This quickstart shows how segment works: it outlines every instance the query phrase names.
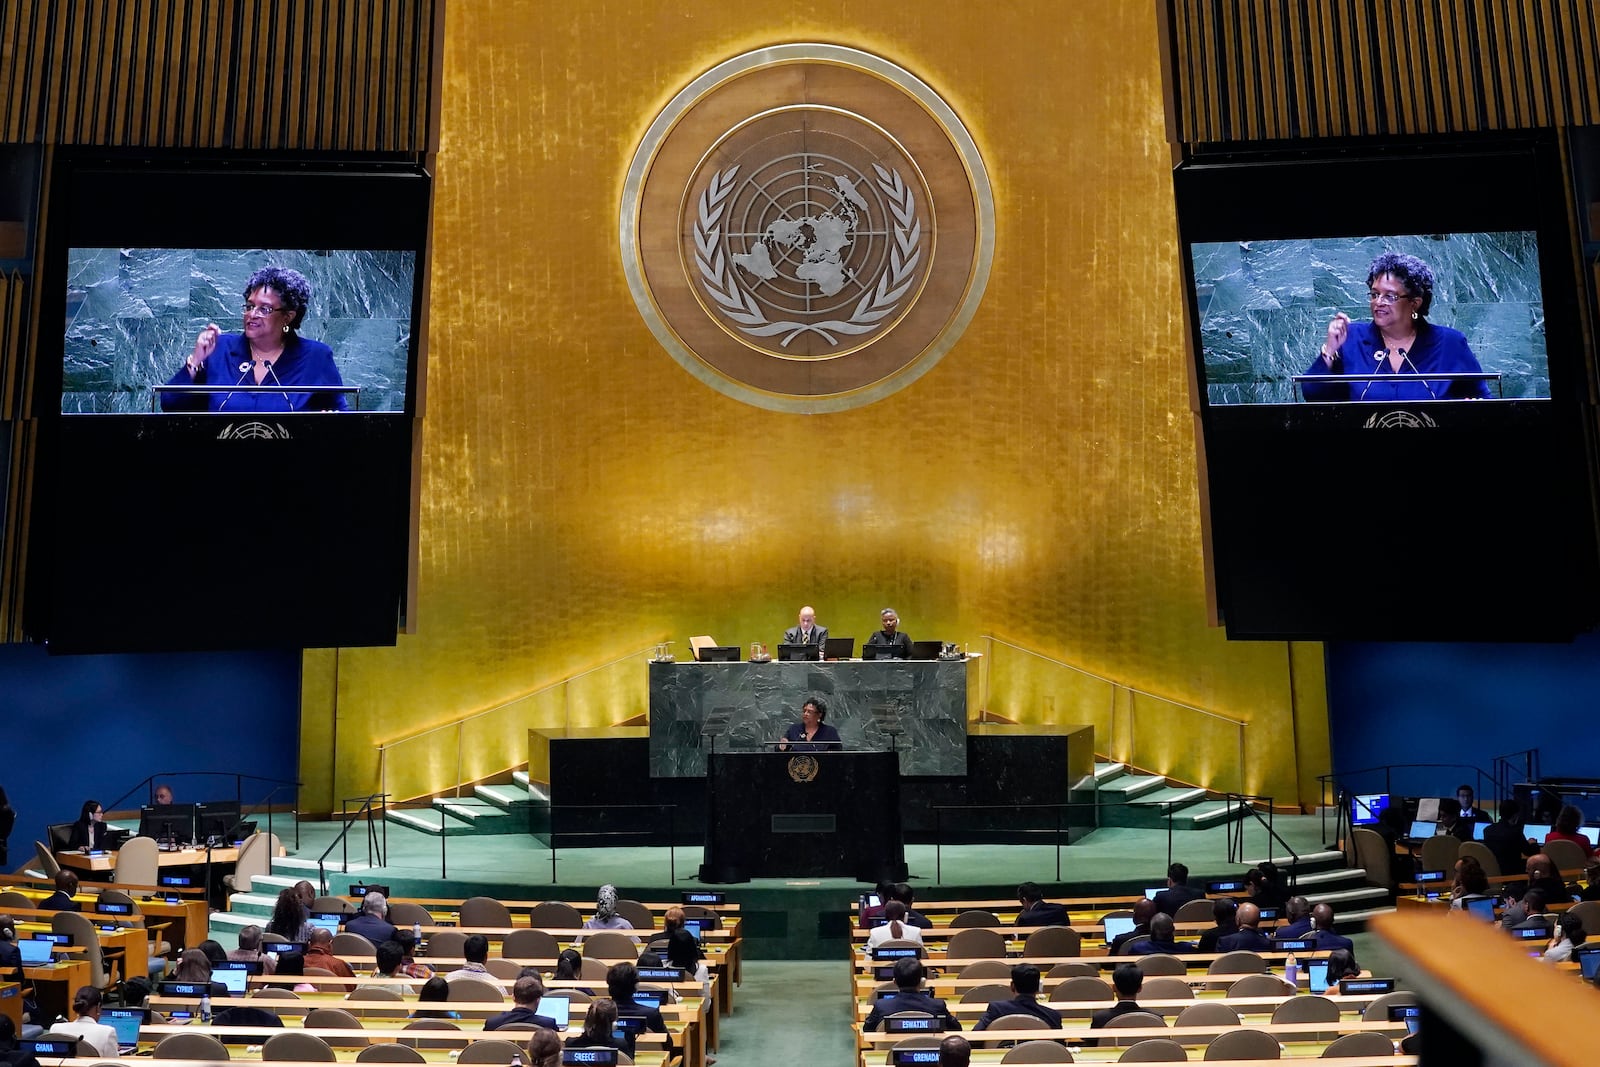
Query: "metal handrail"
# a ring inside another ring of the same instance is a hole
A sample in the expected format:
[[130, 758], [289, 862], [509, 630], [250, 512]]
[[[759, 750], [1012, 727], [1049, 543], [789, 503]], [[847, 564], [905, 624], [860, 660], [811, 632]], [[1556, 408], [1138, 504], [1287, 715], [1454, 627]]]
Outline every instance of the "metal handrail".
[[[375, 793], [365, 797], [361, 808], [352, 815], [345, 813], [345, 822], [338, 835], [317, 860], [319, 894], [326, 894], [327, 888], [325, 869], [325, 861], [332, 851], [343, 844], [352, 825], [366, 815], [370, 825], [373, 802], [385, 798], [385, 794]], [[344, 866], [348, 871], [348, 856], [346, 851], [344, 855]], [[344, 801], [342, 807], [350, 802]]]
[[[1116, 700], [1118, 692], [1127, 693], [1131, 697], [1159, 701], [1168, 706], [1226, 723], [1237, 729], [1237, 784], [1240, 789], [1244, 788], [1247, 762], [1245, 748], [1247, 720], [1141, 689], [1089, 671], [1059, 659], [991, 633], [981, 635], [993, 646], [997, 645], [1029, 655], [1108, 687], [1112, 695], [1112, 708], [1109, 718], [1111, 729], [1106, 750], [1109, 756], [1116, 731]], [[1129, 756], [1126, 762], [1137, 764], [1135, 719], [1139, 703], [1134, 699], [1129, 702], [1129, 737], [1127, 743]], [[989, 694], [985, 688], [983, 703], [987, 707]]]
[[616, 667], [633, 659], [653, 653], [660, 643], [656, 642], [644, 648], [604, 662], [512, 699], [458, 718], [375, 744], [379, 758], [380, 791], [389, 794], [387, 779], [389, 751], [450, 730], [456, 731], [457, 774], [454, 788], [457, 798], [461, 795], [462, 782], [463, 734], [466, 724], [506, 711], [526, 702], [559, 690], [593, 674]]
[[[1476, 774], [1474, 790], [1476, 800], [1484, 796], [1483, 784], [1486, 779], [1495, 785], [1493, 798], [1497, 805], [1504, 795], [1496, 776], [1475, 765], [1459, 763], [1397, 763], [1317, 775], [1321, 797], [1321, 827], [1324, 843], [1329, 841], [1326, 824], [1328, 801], [1331, 797], [1336, 811], [1335, 836], [1332, 840], [1343, 840], [1349, 817], [1346, 800], [1350, 794], [1364, 792], [1347, 788], [1340, 780], [1382, 771], [1384, 775], [1384, 794], [1392, 794], [1393, 771], [1403, 769], [1464, 769]], [[1526, 750], [1536, 754], [1537, 750]]]
[[[1224, 798], [1232, 809], [1236, 802], [1241, 810], [1253, 818], [1266, 829], [1269, 837], [1268, 858], [1272, 855], [1271, 842], [1276, 842], [1289, 856], [1290, 885], [1297, 885], [1300, 857], [1297, 851], [1276, 831], [1273, 823], [1274, 797], [1239, 793], [1227, 793]], [[1235, 821], [1230, 817], [1228, 839], [1228, 860], [1232, 863], [1243, 863], [1245, 823], [1240, 819], [1237, 824], [1237, 838], [1234, 833]], [[1266, 808], [1267, 818], [1263, 819], [1260, 812], [1255, 806], [1255, 802], [1261, 802]]]
[[[943, 812], [948, 811], [982, 811], [987, 810], [1020, 811], [1026, 809], [1052, 810], [1055, 815], [1055, 827], [1034, 831], [1028, 828], [1021, 828], [1026, 832], [1051, 833], [1055, 840], [1056, 868], [1056, 882], [1062, 881], [1061, 848], [1071, 841], [1063, 842], [1062, 838], [1063, 828], [1061, 818], [1064, 809], [1087, 808], [1097, 814], [1098, 801], [1077, 801], [1079, 802], [970, 805], [931, 805], [935, 818], [934, 832], [936, 852], [936, 865], [935, 884], [942, 884]], [[1007, 832], [1016, 832], [1017, 828], [1012, 827]]]
[[[283, 789], [292, 787], [297, 790], [304, 786], [299, 780], [280, 779], [231, 771], [168, 771], [148, 775], [111, 802], [101, 806], [108, 811], [119, 810], [122, 803], [142, 790], [153, 800], [154, 784], [157, 780], [192, 776], [233, 778], [235, 782], [235, 803], [239, 805], [241, 821], [247, 816], [256, 814], [265, 804], [269, 834], [273, 832], [273, 812], [268, 801]], [[264, 797], [248, 808], [244, 808], [242, 792], [244, 780], [269, 783], [273, 786]], [[299, 848], [299, 825], [296, 817], [295, 824], [295, 846]], [[297, 797], [294, 814], [298, 815], [298, 801]]]

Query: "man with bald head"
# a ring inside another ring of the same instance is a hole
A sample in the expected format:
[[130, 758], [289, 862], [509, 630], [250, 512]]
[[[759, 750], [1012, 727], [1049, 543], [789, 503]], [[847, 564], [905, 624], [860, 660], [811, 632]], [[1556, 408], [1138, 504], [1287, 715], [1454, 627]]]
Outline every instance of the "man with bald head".
[[1150, 937], [1150, 921], [1159, 913], [1153, 900], [1141, 899], [1136, 902], [1133, 909], [1134, 929], [1114, 938], [1108, 947], [1108, 955], [1115, 956], [1124, 954], [1124, 948], [1131, 940]]
[[1172, 917], [1164, 913], [1159, 913], [1150, 920], [1150, 937], [1129, 943], [1127, 951], [1130, 955], [1179, 954], [1195, 951], [1195, 944], [1188, 942], [1176, 942], [1175, 937], [1175, 923]]
[[1254, 903], [1247, 901], [1239, 904], [1236, 913], [1237, 932], [1218, 940], [1217, 947], [1218, 952], [1246, 951], [1261, 952], [1271, 951], [1272, 941], [1259, 931], [1260, 907]]
[[1530, 857], [1527, 862], [1526, 871], [1529, 879], [1527, 889], [1539, 889], [1547, 902], [1564, 901], [1570, 900], [1570, 895], [1553, 862], [1548, 855], [1541, 852]]
[[939, 1054], [939, 1067], [969, 1067], [971, 1055], [971, 1045], [967, 1040], [959, 1035], [951, 1035], [943, 1038], [938, 1048]]
[[782, 644], [823, 646], [828, 636], [828, 628], [816, 624], [814, 609], [808, 605], [800, 609], [797, 625], [785, 631]]
[[304, 956], [304, 968], [322, 968], [337, 977], [346, 978], [355, 978], [354, 973], [350, 965], [333, 954], [331, 947], [334, 935], [325, 927], [314, 927], [308, 937], [307, 946]]
[[1354, 945], [1350, 939], [1336, 933], [1334, 929], [1334, 910], [1328, 903], [1318, 903], [1312, 910], [1311, 914], [1317, 951], [1329, 951], [1341, 949], [1353, 952]]

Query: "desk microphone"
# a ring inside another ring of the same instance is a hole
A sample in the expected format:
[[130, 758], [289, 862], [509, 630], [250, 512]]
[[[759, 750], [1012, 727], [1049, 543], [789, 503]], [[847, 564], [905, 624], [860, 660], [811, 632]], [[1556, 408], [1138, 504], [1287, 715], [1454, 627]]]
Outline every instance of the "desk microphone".
[[[281, 387], [284, 385], [281, 380], [276, 374], [274, 368], [274, 360], [263, 360], [262, 363], [265, 367], [269, 376]], [[293, 411], [293, 405], [286, 390], [280, 393], [285, 398], [286, 406]]]
[[[1377, 364], [1375, 370], [1382, 365], [1383, 360], [1390, 354], [1389, 349], [1385, 348], [1378, 351], [1374, 352], [1373, 357]], [[1358, 400], [1363, 400], [1373, 384], [1375, 380], [1369, 379], [1366, 383]]]
[[[1421, 374], [1420, 370], [1410, 358], [1406, 349], [1402, 348], [1398, 350], [1405, 365], [1409, 365], [1413, 373]], [[1438, 399], [1437, 395], [1428, 380], [1424, 379], [1423, 384], [1428, 391], [1431, 399]]]
[[[239, 380], [235, 384], [235, 388], [244, 384], [246, 378], [249, 374], [251, 369], [251, 362], [247, 360], [238, 365], [241, 372]], [[223, 402], [219, 406], [219, 411], [223, 409], [234, 394], [234, 390], [230, 390], [225, 396]]]

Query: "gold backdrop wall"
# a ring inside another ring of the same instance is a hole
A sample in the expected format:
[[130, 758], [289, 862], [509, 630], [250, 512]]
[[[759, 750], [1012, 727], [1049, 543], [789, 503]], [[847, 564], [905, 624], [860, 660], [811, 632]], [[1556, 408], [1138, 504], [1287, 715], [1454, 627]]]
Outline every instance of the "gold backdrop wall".
[[[1247, 787], [1289, 800], [1327, 763], [1320, 650], [1235, 642], [1209, 627], [1156, 16], [1151, 2], [795, 6], [787, 0], [712, 0], [692, 7], [634, 0], [600, 5], [459, 2], [448, 5], [432, 274], [416, 629], [394, 648], [308, 653], [303, 761], [310, 808], [377, 787], [377, 744], [498, 704], [668, 638], [682, 657], [693, 633], [728, 642], [775, 641], [803, 602], [837, 635], [868, 636], [883, 605], [895, 605], [911, 635], [978, 642], [987, 632], [1147, 692], [1249, 721]], [[853, 412], [808, 416], [759, 411], [691, 379], [653, 340], [626, 290], [616, 238], [622, 178], [641, 133], [667, 98], [716, 62], [760, 45], [804, 39], [865, 48], [909, 69], [946, 97], [978, 141], [995, 187], [998, 237], [988, 292], [965, 335], [934, 370], [903, 392]], [[643, 711], [644, 666], [631, 664], [537, 699], [475, 734], [459, 764], [468, 778], [523, 761], [526, 727], [600, 727]], [[1094, 722], [1113, 714], [1043, 659], [994, 656], [989, 706], [1021, 721]], [[1237, 728], [1185, 755], [1185, 712], [1143, 712], [1134, 734], [1173, 775], [1237, 772]], [[455, 781], [448, 733], [420, 744], [392, 779], [439, 789]]]

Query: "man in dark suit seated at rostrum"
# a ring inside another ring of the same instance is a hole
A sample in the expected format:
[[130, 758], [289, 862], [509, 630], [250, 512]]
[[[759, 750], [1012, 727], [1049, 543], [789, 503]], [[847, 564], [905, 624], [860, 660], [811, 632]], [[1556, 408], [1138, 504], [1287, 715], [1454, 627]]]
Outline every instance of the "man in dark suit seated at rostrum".
[[816, 624], [814, 610], [810, 605], [801, 607], [797, 625], [786, 630], [783, 636], [783, 643], [793, 645], [810, 645], [821, 646], [825, 644], [829, 633], [828, 628]]
[[864, 1032], [876, 1032], [885, 1017], [903, 1012], [925, 1012], [940, 1021], [944, 1030], [961, 1030], [961, 1024], [949, 1011], [944, 1000], [933, 997], [921, 990], [926, 970], [920, 960], [914, 957], [903, 957], [895, 962], [893, 970], [897, 992], [892, 996], [879, 999], [872, 1008], [863, 1025]]
[[1167, 888], [1153, 898], [1157, 911], [1176, 918], [1179, 909], [1187, 902], [1204, 897], [1204, 892], [1188, 884], [1189, 870], [1185, 864], [1174, 863], [1169, 866], [1167, 874]]
[[1019, 964], [1011, 969], [1011, 987], [1014, 997], [1006, 1001], [991, 1002], [974, 1027], [975, 1031], [983, 1031], [1000, 1018], [1011, 1015], [1028, 1015], [1043, 1020], [1049, 1028], [1061, 1029], [1061, 1013], [1038, 1002], [1037, 996], [1040, 985], [1040, 974], [1037, 968], [1030, 964]]
[[1016, 926], [1026, 926], [1070, 925], [1070, 918], [1067, 908], [1063, 905], [1045, 901], [1041, 887], [1030, 881], [1020, 884], [1017, 891], [1021, 910], [1015, 921]]
[[1217, 945], [1217, 952], [1247, 951], [1262, 952], [1271, 951], [1272, 941], [1259, 931], [1260, 909], [1256, 904], [1247, 901], [1239, 905], [1236, 912], [1236, 921], [1239, 928], [1236, 933], [1219, 939]]

